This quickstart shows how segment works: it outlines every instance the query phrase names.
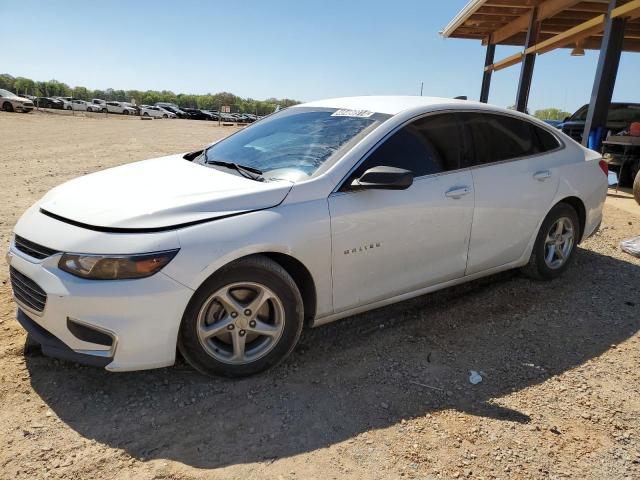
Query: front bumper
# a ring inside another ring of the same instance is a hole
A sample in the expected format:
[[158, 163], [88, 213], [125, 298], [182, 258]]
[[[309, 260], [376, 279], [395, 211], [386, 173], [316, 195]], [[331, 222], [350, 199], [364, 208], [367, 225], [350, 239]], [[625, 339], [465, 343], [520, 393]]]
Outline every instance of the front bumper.
[[103, 355], [89, 354], [76, 352], [59, 339], [30, 318], [19, 308], [17, 311], [17, 320], [20, 324], [28, 333], [34, 341], [41, 345], [43, 354], [48, 356], [65, 360], [98, 367], [105, 367], [113, 361], [113, 357], [109, 355]]
[[33, 110], [34, 109], [34, 105], [29, 105], [19, 104], [14, 107], [15, 110], [23, 113], [27, 113]]
[[[57, 268], [60, 253], [40, 261], [27, 256], [12, 245], [7, 258], [10, 266], [33, 281], [47, 294], [46, 303], [41, 313], [17, 299], [19, 321], [43, 347], [43, 353], [51, 356], [104, 367], [108, 370], [124, 371], [163, 367], [174, 364], [178, 332], [182, 316], [193, 291], [160, 272], [148, 278], [132, 280], [100, 281], [80, 279]], [[69, 329], [69, 321], [75, 322], [104, 333], [113, 338], [112, 344], [108, 346], [83, 340]]]

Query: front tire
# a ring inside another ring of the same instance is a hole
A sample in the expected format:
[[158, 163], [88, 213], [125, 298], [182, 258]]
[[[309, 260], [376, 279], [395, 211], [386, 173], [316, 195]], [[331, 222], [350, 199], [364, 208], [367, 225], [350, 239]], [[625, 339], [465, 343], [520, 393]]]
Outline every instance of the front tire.
[[178, 342], [178, 347], [184, 358], [197, 370], [206, 375], [221, 375], [231, 377], [251, 375], [275, 366], [289, 355], [298, 341], [303, 325], [303, 302], [299, 291], [291, 276], [278, 264], [265, 256], [255, 255], [234, 262], [224, 267], [203, 283], [193, 296], [183, 316]]
[[574, 208], [566, 203], [559, 203], [551, 209], [541, 226], [536, 239], [529, 262], [522, 270], [529, 277], [542, 280], [549, 280], [559, 277], [568, 266], [573, 257], [573, 252], [581, 234], [578, 216]]
[[4, 102], [3, 106], [3, 110], [7, 112], [13, 112], [14, 110], [13, 105], [9, 102]]

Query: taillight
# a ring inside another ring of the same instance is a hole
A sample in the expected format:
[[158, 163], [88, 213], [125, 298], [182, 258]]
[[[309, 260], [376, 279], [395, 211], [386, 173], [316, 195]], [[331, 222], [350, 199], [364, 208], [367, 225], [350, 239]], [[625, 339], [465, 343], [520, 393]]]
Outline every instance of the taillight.
[[606, 161], [602, 160], [600, 160], [599, 163], [599, 165], [606, 177], [607, 175], [608, 177], [608, 164]]

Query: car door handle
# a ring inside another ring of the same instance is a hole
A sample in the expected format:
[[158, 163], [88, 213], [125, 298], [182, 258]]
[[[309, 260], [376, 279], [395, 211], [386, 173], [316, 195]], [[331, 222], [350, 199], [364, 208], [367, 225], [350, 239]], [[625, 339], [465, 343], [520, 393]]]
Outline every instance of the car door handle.
[[533, 178], [539, 181], [544, 181], [551, 177], [552, 176], [551, 171], [547, 170], [543, 171], [539, 171], [533, 174]]
[[451, 198], [458, 199], [465, 195], [469, 194], [472, 190], [467, 186], [462, 186], [460, 187], [453, 187], [447, 191], [445, 192], [445, 196]]

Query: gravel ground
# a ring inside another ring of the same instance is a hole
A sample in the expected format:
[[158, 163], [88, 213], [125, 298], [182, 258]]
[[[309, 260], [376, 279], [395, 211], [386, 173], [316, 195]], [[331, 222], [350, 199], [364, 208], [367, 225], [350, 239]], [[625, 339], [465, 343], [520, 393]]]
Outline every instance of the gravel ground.
[[[618, 250], [619, 240], [640, 234], [640, 209], [628, 202], [624, 210], [607, 204], [602, 230], [577, 249], [574, 263], [563, 278], [550, 282], [533, 282], [511, 271], [307, 331], [290, 359], [276, 369], [250, 379], [232, 380], [203, 378], [182, 362], [165, 370], [116, 374], [23, 352], [25, 335], [17, 323], [4, 263], [0, 270], [0, 478], [281, 479], [463, 478], [640, 479], [640, 267], [640, 261]], [[1, 248], [6, 249], [12, 227], [23, 210], [53, 186], [77, 175], [136, 160], [195, 148], [231, 132], [206, 122], [76, 117], [37, 113], [28, 115], [0, 114], [0, 162], [2, 166], [0, 216]], [[470, 369], [480, 372], [484, 381], [473, 386], [468, 379]]]

